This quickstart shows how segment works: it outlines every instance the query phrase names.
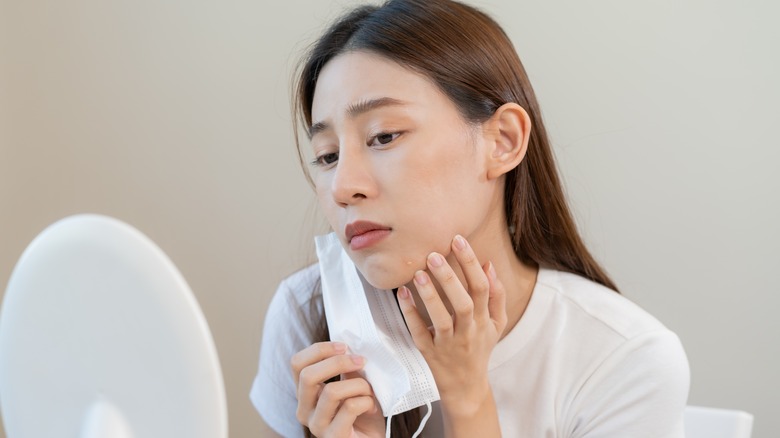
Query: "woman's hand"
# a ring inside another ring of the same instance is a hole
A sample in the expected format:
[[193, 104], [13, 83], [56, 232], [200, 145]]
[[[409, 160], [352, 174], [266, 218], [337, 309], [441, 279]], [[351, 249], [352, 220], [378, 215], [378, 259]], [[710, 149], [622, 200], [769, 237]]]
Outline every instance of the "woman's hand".
[[453, 433], [447, 435], [478, 436], [468, 434], [474, 432], [482, 436], [496, 436], [491, 431], [500, 434], [495, 404], [489, 384], [487, 370], [490, 354], [503, 333], [507, 320], [504, 289], [497, 277], [491, 263], [480, 264], [469, 244], [460, 236], [456, 236], [452, 243], [452, 250], [464, 275], [466, 284], [461, 283], [455, 272], [442, 255], [435, 253], [430, 254], [427, 260], [428, 269], [439, 284], [452, 306], [453, 314], [448, 311], [426, 271], [417, 271], [413, 282], [430, 318], [432, 326], [428, 328], [417, 310], [408, 288], [399, 288], [399, 303], [415, 343], [428, 363], [439, 389], [446, 429]]
[[[346, 354], [347, 348], [343, 343], [329, 342], [322, 342], [313, 345], [295, 354], [290, 361], [297, 389], [298, 406], [296, 416], [316, 437], [329, 438], [383, 437], [385, 425], [384, 418], [369, 383], [356, 372], [363, 368], [365, 359], [359, 356]], [[341, 380], [324, 383], [335, 376], [341, 376]]]

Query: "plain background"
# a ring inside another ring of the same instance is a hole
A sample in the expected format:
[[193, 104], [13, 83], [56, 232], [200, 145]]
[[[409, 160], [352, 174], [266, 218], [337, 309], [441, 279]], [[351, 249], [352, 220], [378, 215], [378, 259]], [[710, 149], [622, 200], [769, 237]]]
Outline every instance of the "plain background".
[[[45, 226], [67, 215], [84, 212], [109, 214], [134, 225], [156, 241], [178, 266], [196, 293], [214, 334], [227, 384], [231, 437], [263, 436], [266, 429], [247, 398], [256, 367], [265, 309], [279, 280], [312, 260], [311, 235], [323, 229], [294, 152], [288, 102], [289, 77], [300, 52], [349, 2], [314, 0], [272, 2], [237, 0], [111, 0], [7, 0], [0, 2], [0, 284], [5, 285], [22, 250]], [[780, 212], [778, 193], [780, 70], [780, 3], [773, 1], [546, 1], [486, 0], [472, 2], [495, 16], [513, 40], [536, 88], [577, 220], [592, 250], [625, 292], [682, 337], [692, 368], [691, 404], [740, 409], [755, 413], [755, 437], [780, 436], [776, 397], [780, 390], [780, 318], [774, 317], [780, 305], [777, 282]]]

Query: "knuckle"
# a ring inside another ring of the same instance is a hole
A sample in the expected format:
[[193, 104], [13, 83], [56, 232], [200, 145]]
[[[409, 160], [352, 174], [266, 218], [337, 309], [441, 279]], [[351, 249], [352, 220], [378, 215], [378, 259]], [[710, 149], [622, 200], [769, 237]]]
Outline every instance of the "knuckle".
[[448, 269], [442, 275], [442, 280], [440, 280], [444, 283], [452, 283], [458, 281], [456, 275], [453, 271]]
[[477, 280], [473, 286], [474, 293], [475, 292], [480, 293], [485, 293], [489, 292], [490, 288], [490, 286], [489, 281], [485, 278], [483, 277], [478, 280]]
[[477, 260], [476, 256], [473, 252], [469, 251], [466, 251], [462, 256], [463, 263], [471, 265], [472, 264], [479, 264]]
[[356, 413], [359, 409], [359, 402], [356, 398], [351, 398], [344, 401], [342, 405], [345, 410], [351, 413]]
[[296, 411], [296, 417], [299, 422], [303, 425], [308, 425], [308, 417], [307, 413], [303, 408], [303, 407], [299, 405]]
[[325, 435], [325, 427], [318, 422], [316, 423], [313, 421], [307, 425], [313, 437], [324, 437]]
[[325, 401], [330, 402], [338, 400], [339, 396], [339, 392], [335, 385], [330, 384], [326, 384], [322, 390], [320, 395], [320, 399]]
[[434, 303], [440, 300], [438, 294], [434, 292], [426, 291], [426, 293], [420, 293], [420, 296], [423, 302], [427, 305]]
[[343, 372], [344, 371], [354, 369], [356, 365], [353, 361], [352, 357], [350, 356], [344, 355], [340, 357], [339, 358], [339, 366]]
[[459, 304], [457, 310], [458, 314], [463, 315], [469, 315], [473, 313], [474, 306], [472, 301], [466, 301]]
[[301, 355], [300, 351], [292, 356], [290, 360], [290, 364], [291, 368], [295, 374], [299, 374], [301, 370], [303, 367], [302, 362]]
[[326, 342], [316, 343], [316, 348], [318, 353], [322, 356], [324, 356], [331, 352], [331, 348]]
[[359, 378], [360, 384], [362, 389], [365, 394], [369, 395], [373, 394], [373, 390], [371, 386], [366, 379], [362, 378]]
[[449, 334], [453, 332], [453, 328], [452, 324], [447, 323], [447, 324], [442, 323], [444, 324], [438, 324], [435, 326], [435, 330], [437, 334]]
[[365, 396], [348, 399], [345, 403], [345, 406], [350, 414], [357, 416], [370, 409], [374, 402], [371, 398], [366, 396]]
[[300, 381], [303, 385], [308, 386], [313, 386], [319, 383], [310, 368], [304, 368], [300, 373]]

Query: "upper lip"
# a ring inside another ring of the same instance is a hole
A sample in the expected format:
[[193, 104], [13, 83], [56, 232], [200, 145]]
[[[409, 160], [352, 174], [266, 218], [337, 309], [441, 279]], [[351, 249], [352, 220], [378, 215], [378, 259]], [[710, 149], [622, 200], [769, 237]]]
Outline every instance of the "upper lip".
[[375, 223], [368, 221], [359, 220], [351, 223], [346, 226], [345, 230], [345, 234], [347, 241], [351, 241], [354, 236], [360, 235], [371, 231], [378, 230], [388, 230], [392, 228]]

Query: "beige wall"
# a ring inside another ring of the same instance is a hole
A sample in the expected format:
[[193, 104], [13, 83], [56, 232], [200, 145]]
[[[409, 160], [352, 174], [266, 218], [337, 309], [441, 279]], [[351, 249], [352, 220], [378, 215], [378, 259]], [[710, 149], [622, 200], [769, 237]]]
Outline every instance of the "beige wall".
[[[95, 212], [113, 215], [140, 228], [168, 253], [194, 289], [214, 333], [228, 389], [231, 437], [263, 436], [264, 427], [247, 400], [247, 393], [255, 370], [264, 311], [278, 280], [310, 259], [310, 237], [316, 226], [313, 202], [293, 152], [287, 102], [288, 76], [300, 50], [347, 1], [293, 0], [282, 2], [219, 1], [11, 1], [0, 2], [0, 284], [5, 285], [15, 262], [29, 241], [49, 223], [72, 213]], [[779, 267], [778, 203], [780, 148], [775, 131], [780, 114], [778, 6], [771, 2], [610, 2], [523, 2], [494, 0], [474, 2], [495, 13], [513, 38], [537, 89], [579, 221], [595, 252], [627, 293], [682, 336], [694, 370], [691, 403], [749, 410], [757, 415], [755, 437], [780, 434], [773, 394], [779, 393], [780, 346], [777, 341], [780, 288], [771, 276]]]

